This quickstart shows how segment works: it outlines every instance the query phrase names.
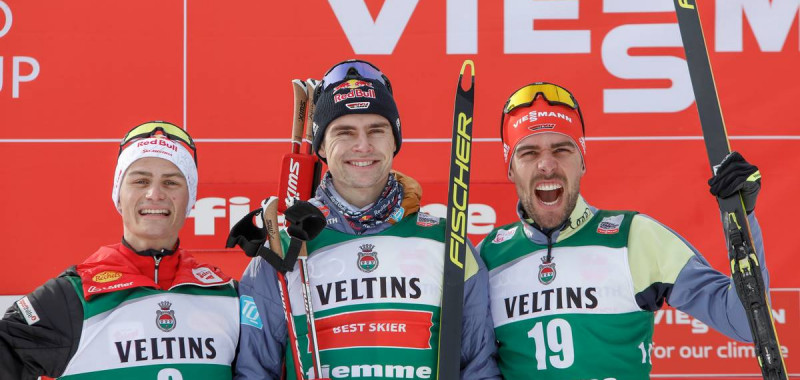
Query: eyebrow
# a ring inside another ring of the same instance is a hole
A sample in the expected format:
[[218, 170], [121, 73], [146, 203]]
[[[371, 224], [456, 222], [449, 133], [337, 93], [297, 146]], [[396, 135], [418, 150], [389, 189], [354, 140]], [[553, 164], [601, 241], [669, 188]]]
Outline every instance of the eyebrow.
[[[137, 175], [142, 176], [149, 177], [153, 177], [153, 173], [147, 171], [141, 170], [137, 170], [128, 173], [129, 176]], [[172, 178], [173, 177], [179, 177], [183, 178], [185, 176], [179, 171], [177, 172], [173, 172], [162, 175], [162, 177]]]
[[[369, 129], [378, 128], [386, 128], [391, 129], [391, 125], [386, 120], [381, 122], [377, 122], [369, 124], [365, 127]], [[346, 130], [356, 129], [356, 126], [349, 124], [339, 124], [331, 126], [331, 130], [333, 131], [341, 129]]]
[[574, 143], [570, 141], [562, 141], [564, 142], [555, 143], [550, 145], [550, 148], [558, 148], [566, 146], [569, 146], [574, 147]]
[[[549, 145], [548, 149], [555, 149], [567, 146], [574, 148], [574, 144], [570, 141], [564, 141], [555, 143]], [[516, 151], [537, 150], [545, 149], [537, 144], [530, 145], [524, 145], [519, 147]]]

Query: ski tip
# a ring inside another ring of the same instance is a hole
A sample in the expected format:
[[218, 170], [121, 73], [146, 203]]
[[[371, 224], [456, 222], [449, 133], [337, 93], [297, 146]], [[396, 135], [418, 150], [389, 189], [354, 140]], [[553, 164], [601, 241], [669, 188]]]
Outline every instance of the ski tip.
[[467, 66], [471, 67], [470, 68], [470, 72], [472, 77], [474, 77], [475, 73], [475, 68], [474, 63], [472, 60], [466, 59], [462, 64], [460, 75], [463, 75]]

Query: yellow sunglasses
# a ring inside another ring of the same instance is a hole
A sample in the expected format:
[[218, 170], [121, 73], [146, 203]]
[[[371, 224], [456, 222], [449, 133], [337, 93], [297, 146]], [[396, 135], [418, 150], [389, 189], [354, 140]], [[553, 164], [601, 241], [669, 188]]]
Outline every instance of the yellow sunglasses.
[[192, 138], [185, 130], [173, 124], [159, 121], [155, 121], [142, 124], [132, 129], [125, 135], [120, 144], [119, 155], [130, 142], [140, 139], [157, 136], [163, 136], [171, 140], [179, 142], [190, 148], [196, 165], [197, 165], [196, 148]]
[[571, 92], [558, 85], [546, 82], [536, 82], [527, 85], [519, 89], [512, 94], [505, 103], [501, 117], [501, 140], [503, 137], [503, 127], [505, 115], [518, 108], [530, 106], [539, 94], [551, 105], [562, 105], [577, 110], [583, 127], [583, 120], [581, 111], [576, 99], [574, 97]]

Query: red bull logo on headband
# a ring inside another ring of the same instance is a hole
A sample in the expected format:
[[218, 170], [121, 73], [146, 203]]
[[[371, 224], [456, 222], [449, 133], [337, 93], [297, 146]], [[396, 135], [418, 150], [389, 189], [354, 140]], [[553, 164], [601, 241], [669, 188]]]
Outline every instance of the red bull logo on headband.
[[177, 152], [178, 148], [175, 143], [165, 138], [152, 138], [150, 139], [145, 139], [137, 142], [136, 145], [137, 148], [149, 145], [154, 145], [163, 146], [167, 148]]
[[351, 79], [344, 82], [334, 88], [333, 91], [335, 93], [343, 89], [355, 89], [365, 87], [373, 88], [373, 85], [369, 82], [355, 79]]

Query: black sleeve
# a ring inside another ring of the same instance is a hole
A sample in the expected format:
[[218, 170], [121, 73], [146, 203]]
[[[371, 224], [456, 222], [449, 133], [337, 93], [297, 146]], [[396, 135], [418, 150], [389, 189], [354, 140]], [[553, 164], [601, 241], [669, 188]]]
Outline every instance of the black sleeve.
[[[9, 379], [34, 380], [39, 376], [59, 377], [64, 371], [79, 344], [83, 320], [83, 308], [79, 297], [71, 283], [64, 276], [50, 280], [27, 296], [30, 307], [21, 308], [18, 303], [13, 304], [5, 313], [0, 323], [0, 379]], [[30, 325], [23, 314], [26, 310], [29, 318], [39, 319]]]

